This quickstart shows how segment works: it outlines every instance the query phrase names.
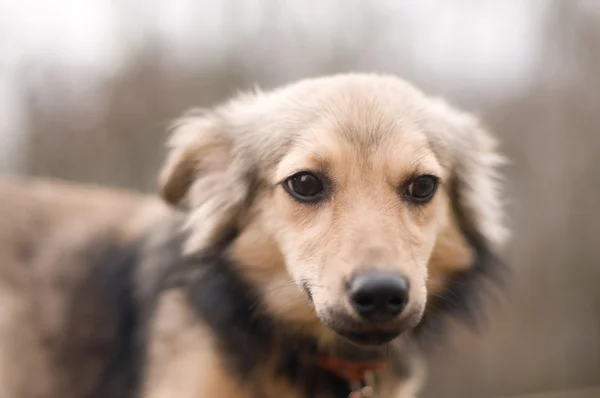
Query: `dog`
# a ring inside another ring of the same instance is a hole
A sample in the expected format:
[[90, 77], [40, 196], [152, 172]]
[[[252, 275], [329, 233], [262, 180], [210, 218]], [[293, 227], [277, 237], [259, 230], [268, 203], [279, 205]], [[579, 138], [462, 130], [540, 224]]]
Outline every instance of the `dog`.
[[158, 179], [158, 196], [54, 180], [8, 176], [0, 181], [0, 271], [0, 396], [9, 398], [190, 397], [283, 398], [416, 397], [425, 382], [425, 368], [420, 354], [422, 335], [444, 329], [442, 320], [471, 313], [482, 278], [502, 268], [500, 253], [509, 235], [504, 220], [499, 168], [503, 162], [496, 140], [471, 116], [427, 96], [397, 76], [351, 73], [302, 80], [272, 90], [243, 93], [211, 109], [190, 111], [173, 124], [166, 159]]

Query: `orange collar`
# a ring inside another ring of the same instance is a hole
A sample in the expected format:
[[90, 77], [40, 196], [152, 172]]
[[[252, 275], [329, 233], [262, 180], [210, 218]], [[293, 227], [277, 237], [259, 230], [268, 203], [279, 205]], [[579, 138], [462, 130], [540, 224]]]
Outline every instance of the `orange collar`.
[[387, 361], [383, 360], [377, 361], [365, 361], [363, 362], [346, 360], [331, 354], [320, 354], [318, 357], [318, 361], [319, 365], [343, 379], [348, 381], [351, 386], [364, 384], [365, 374], [369, 372], [376, 372], [387, 366]]

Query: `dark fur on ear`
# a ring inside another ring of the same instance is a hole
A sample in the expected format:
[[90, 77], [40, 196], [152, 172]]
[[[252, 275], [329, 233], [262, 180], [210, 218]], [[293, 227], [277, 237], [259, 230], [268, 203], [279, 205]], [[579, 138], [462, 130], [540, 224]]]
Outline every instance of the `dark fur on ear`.
[[[454, 179], [450, 184], [451, 205], [460, 231], [473, 251], [473, 263], [465, 270], [456, 272], [447, 278], [443, 290], [428, 300], [427, 307], [424, 318], [415, 330], [415, 334], [422, 343], [437, 339], [444, 328], [444, 318], [455, 316], [460, 318], [473, 328], [477, 328], [484, 319], [480, 313], [483, 286], [492, 282], [503, 286], [508, 269], [500, 256], [494, 252], [490, 243], [477, 229], [462, 206], [459, 195], [460, 181]], [[429, 335], [435, 339], [428, 339]]]

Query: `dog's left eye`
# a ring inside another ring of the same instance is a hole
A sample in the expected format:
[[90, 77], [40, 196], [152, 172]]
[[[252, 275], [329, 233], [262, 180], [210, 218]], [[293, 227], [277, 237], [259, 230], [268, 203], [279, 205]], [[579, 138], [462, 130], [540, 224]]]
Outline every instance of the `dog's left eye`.
[[298, 200], [305, 202], [314, 202], [321, 199], [323, 197], [324, 185], [320, 178], [313, 174], [308, 172], [300, 172], [288, 178], [283, 184], [289, 194]]
[[410, 181], [406, 186], [404, 192], [404, 196], [410, 201], [414, 203], [425, 203], [432, 199], [437, 189], [439, 181], [437, 177], [430, 175], [423, 175], [415, 178]]

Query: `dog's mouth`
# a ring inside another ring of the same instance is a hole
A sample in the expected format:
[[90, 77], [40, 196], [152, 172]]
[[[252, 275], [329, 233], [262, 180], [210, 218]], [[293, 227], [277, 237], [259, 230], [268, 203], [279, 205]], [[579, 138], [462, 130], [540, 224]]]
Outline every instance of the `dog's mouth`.
[[364, 345], [380, 345], [388, 343], [399, 336], [403, 331], [373, 331], [367, 332], [359, 331], [355, 331], [348, 329], [336, 329], [335, 332], [342, 337], [354, 343]]
[[342, 308], [317, 308], [309, 285], [305, 281], [301, 285], [302, 290], [305, 294], [308, 301], [313, 307], [321, 323], [336, 334], [352, 343], [367, 346], [377, 346], [386, 344], [397, 338], [403, 333], [415, 327], [420, 323], [423, 313], [415, 308], [401, 315], [393, 320], [385, 322], [371, 322], [360, 319], [352, 315]]
[[403, 317], [397, 320], [383, 324], [374, 324], [357, 320], [345, 313], [333, 312], [319, 315], [321, 322], [338, 335], [356, 344], [365, 345], [380, 345], [388, 343], [398, 337], [403, 333], [413, 328], [419, 323], [421, 316], [417, 313]]
[[303, 281], [302, 284], [302, 289], [306, 295], [308, 299], [311, 303], [313, 303], [313, 299], [312, 294], [309, 287], [308, 283], [305, 281]]

